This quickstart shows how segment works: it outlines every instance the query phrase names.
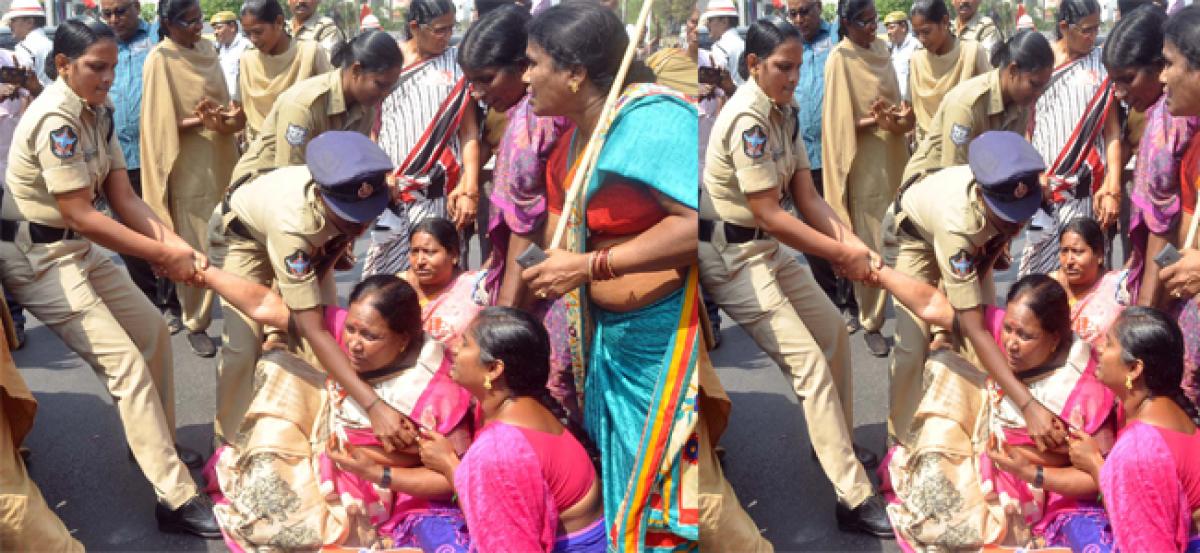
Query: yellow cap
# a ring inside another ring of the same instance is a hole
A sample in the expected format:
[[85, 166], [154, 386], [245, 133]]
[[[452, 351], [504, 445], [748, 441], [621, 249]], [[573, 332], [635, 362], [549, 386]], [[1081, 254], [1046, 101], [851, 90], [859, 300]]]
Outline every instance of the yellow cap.
[[893, 11], [888, 14], [884, 19], [884, 24], [889, 24], [893, 23], [904, 22], [908, 20], [907, 16], [904, 12], [900, 11]]
[[231, 11], [220, 11], [213, 15], [210, 20], [210, 24], [227, 23], [237, 21], [237, 16]]

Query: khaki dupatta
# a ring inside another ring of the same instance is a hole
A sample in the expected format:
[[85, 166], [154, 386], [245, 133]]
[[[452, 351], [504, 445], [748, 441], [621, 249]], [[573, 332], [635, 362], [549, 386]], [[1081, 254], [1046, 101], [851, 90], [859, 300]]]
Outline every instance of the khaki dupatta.
[[929, 127], [933, 117], [947, 92], [959, 83], [991, 69], [990, 65], [980, 65], [981, 53], [982, 45], [976, 41], [955, 39], [955, 45], [943, 55], [937, 55], [923, 48], [916, 51], [912, 57], [911, 64], [909, 89], [912, 100], [917, 126], [922, 132]]
[[240, 59], [239, 90], [246, 117], [246, 127], [248, 138], [256, 136], [277, 97], [288, 88], [300, 81], [333, 69], [327, 55], [317, 42], [292, 38], [286, 51], [276, 57], [256, 49], [247, 50]]
[[191, 49], [183, 48], [168, 38], [164, 38], [149, 54], [144, 65], [140, 150], [142, 166], [141, 173], [144, 200], [161, 220], [170, 224], [171, 218], [168, 203], [168, 179], [181, 149], [181, 134], [177, 122], [193, 116], [194, 107], [205, 96], [223, 106], [228, 105], [230, 98], [217, 52], [210, 41], [202, 39]]
[[847, 180], [858, 149], [856, 122], [868, 114], [871, 103], [878, 97], [896, 105], [900, 100], [899, 86], [887, 47], [882, 40], [876, 39], [867, 49], [858, 46], [848, 39], [843, 39], [831, 52], [826, 63], [824, 101], [822, 120], [822, 156], [825, 199], [848, 226], [852, 220], [848, 211]]

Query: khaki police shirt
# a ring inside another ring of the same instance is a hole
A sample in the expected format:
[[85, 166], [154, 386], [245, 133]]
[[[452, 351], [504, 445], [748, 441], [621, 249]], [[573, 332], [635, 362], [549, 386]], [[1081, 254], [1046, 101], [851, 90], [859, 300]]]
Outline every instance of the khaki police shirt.
[[700, 215], [705, 220], [723, 221], [747, 227], [756, 227], [754, 214], [750, 211], [747, 194], [780, 188], [780, 198], [790, 195], [789, 185], [795, 172], [810, 168], [799, 126], [796, 103], [781, 107], [772, 100], [750, 79], [730, 98], [717, 117], [710, 135], [702, 181], [706, 194], [702, 196]]
[[232, 183], [251, 173], [264, 173], [275, 168], [305, 163], [305, 147], [313, 137], [330, 130], [346, 130], [369, 134], [375, 119], [375, 109], [358, 104], [348, 109], [342, 86], [342, 70], [337, 70], [303, 80], [279, 95], [259, 130], [258, 134], [232, 172]]
[[317, 185], [305, 165], [279, 168], [238, 188], [232, 195], [230, 201], [231, 211], [260, 246], [264, 246], [283, 299], [290, 309], [301, 310], [313, 308], [337, 300], [325, 290], [316, 269], [328, 255], [325, 249], [343, 235], [325, 216]]
[[293, 37], [303, 40], [313, 40], [322, 46], [328, 54], [332, 55], [332, 49], [340, 42], [345, 40], [345, 36], [332, 19], [328, 17], [311, 16], [298, 29], [294, 29], [291, 19], [287, 23], [287, 30]]
[[[955, 34], [960, 38], [965, 39], [975, 40], [981, 43], [986, 51], [990, 53], [1001, 38], [998, 27], [991, 18], [977, 12], [965, 25], [957, 29]], [[954, 24], [957, 26], [957, 19]]]
[[998, 70], [993, 70], [962, 82], [947, 93], [931, 121], [926, 134], [906, 166], [901, 182], [906, 183], [915, 176], [951, 166], [968, 163], [969, 142], [984, 132], [994, 130], [1009, 131], [1024, 135], [1027, 128], [1029, 118], [1027, 108], [1012, 106], [1006, 108], [1002, 95]]
[[944, 169], [915, 183], [904, 192], [901, 198], [901, 210], [897, 223], [907, 220], [919, 236], [908, 235], [901, 226], [900, 241], [917, 240], [924, 243], [939, 268], [942, 283], [951, 304], [955, 309], [962, 310], [989, 303], [995, 298], [985, 298], [978, 274], [990, 268], [980, 266], [989, 259], [988, 246], [998, 246], [993, 240], [1001, 233], [987, 218], [981, 194], [969, 166], [961, 165]]
[[125, 160], [113, 127], [113, 106], [108, 100], [103, 107], [91, 107], [71, 90], [63, 79], [55, 81], [31, 104], [14, 131], [6, 174], [7, 192], [0, 215], [5, 219], [15, 221], [25, 220], [59, 228], [66, 227], [54, 196], [89, 189], [94, 200], [103, 194], [103, 184], [112, 170], [126, 169]]

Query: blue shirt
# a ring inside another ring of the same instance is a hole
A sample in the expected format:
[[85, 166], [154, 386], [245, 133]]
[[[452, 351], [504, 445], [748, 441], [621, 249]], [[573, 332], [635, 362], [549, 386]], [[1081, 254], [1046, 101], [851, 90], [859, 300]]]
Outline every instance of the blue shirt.
[[822, 149], [821, 136], [825, 64], [828, 56], [838, 41], [836, 26], [828, 22], [822, 21], [813, 41], [804, 41], [803, 61], [800, 70], [798, 84], [794, 92], [795, 99], [799, 107], [798, 114], [801, 135], [804, 141], [811, 168], [815, 171], [823, 167], [821, 155]]
[[114, 106], [115, 131], [125, 157], [128, 170], [140, 169], [140, 155], [139, 150], [140, 132], [139, 128], [143, 86], [142, 79], [144, 62], [150, 51], [159, 40], [156, 23], [152, 25], [140, 20], [138, 29], [128, 41], [118, 40], [118, 61], [115, 71], [115, 78], [108, 94]]

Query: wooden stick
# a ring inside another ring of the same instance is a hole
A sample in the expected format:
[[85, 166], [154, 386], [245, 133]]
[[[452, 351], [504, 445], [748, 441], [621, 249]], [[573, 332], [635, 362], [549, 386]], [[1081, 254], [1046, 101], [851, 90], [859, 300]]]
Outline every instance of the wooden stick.
[[634, 36], [630, 37], [630, 41], [601, 113], [587, 145], [583, 153], [580, 168], [574, 175], [571, 185], [566, 195], [564, 205], [549, 249], [559, 248], [565, 233], [568, 220], [594, 170], [595, 163], [603, 144], [602, 130], [602, 122], [607, 120], [623, 90], [623, 84], [646, 27], [651, 9], [654, 0], [644, 0], [636, 25]]

